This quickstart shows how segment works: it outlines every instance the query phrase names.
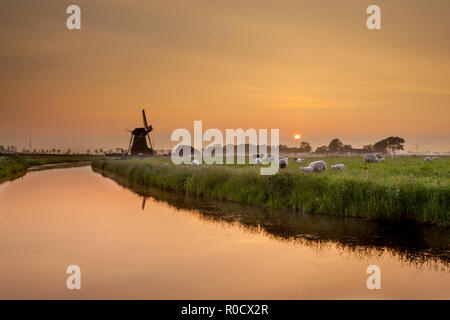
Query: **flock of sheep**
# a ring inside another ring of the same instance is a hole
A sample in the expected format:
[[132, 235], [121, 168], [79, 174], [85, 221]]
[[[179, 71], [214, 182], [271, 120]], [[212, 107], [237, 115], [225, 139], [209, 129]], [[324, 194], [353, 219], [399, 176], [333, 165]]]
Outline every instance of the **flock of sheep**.
[[[327, 166], [324, 160], [312, 161], [307, 167], [300, 167], [300, 170], [304, 172], [323, 172], [327, 170]], [[371, 154], [364, 154], [364, 161], [367, 163], [374, 163], [386, 160], [378, 153], [373, 153]], [[274, 161], [276, 158], [270, 155], [260, 158], [259, 155], [255, 155], [254, 158], [257, 165], [264, 163], [268, 163]], [[288, 158], [279, 158], [278, 161], [279, 168], [282, 169], [286, 168], [288, 164]], [[331, 170], [343, 170], [346, 168], [344, 164], [335, 164], [330, 167]], [[300, 158], [295, 158], [296, 163], [301, 164], [306, 159]], [[425, 160], [427, 162], [440, 157], [426, 157]], [[193, 160], [192, 163], [193, 166], [199, 166], [199, 160]]]

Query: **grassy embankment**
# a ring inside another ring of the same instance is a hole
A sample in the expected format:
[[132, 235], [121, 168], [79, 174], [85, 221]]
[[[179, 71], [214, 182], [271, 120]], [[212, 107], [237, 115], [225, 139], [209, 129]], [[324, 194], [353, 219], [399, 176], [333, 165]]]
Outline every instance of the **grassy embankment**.
[[[338, 158], [330, 157], [325, 159], [329, 168], [332, 164], [343, 163], [348, 167], [343, 171], [329, 171], [321, 174], [300, 172], [298, 164], [291, 160], [288, 168], [273, 176], [260, 176], [258, 167], [254, 165], [217, 165], [194, 167], [187, 165], [172, 165], [170, 158], [161, 158], [126, 160], [97, 160], [92, 162], [92, 167], [125, 177], [134, 182], [145, 185], [210, 199], [227, 200], [253, 205], [259, 205], [276, 208], [290, 208], [310, 213], [378, 219], [401, 220], [406, 219], [424, 223], [433, 223], [447, 228], [450, 224], [450, 158], [441, 158], [425, 163], [422, 157], [395, 158], [373, 164], [365, 164], [361, 157], [348, 157]], [[309, 158], [303, 166], [318, 158]]]
[[7, 155], [9, 156], [0, 156], [0, 182], [21, 176], [27, 172], [28, 168], [35, 166], [51, 164], [64, 163], [80, 162], [89, 161], [99, 158], [98, 156], [78, 155], [27, 155], [13, 156]]

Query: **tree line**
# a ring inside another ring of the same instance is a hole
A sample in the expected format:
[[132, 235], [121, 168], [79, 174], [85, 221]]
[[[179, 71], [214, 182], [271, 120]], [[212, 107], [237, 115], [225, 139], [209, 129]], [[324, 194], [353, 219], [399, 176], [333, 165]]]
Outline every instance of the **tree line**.
[[328, 145], [323, 145], [316, 148], [313, 153], [313, 149], [309, 143], [303, 140], [298, 147], [289, 147], [285, 145], [280, 145], [280, 152], [289, 153], [303, 153], [310, 154], [308, 153], [322, 154], [355, 153], [368, 153], [372, 152], [383, 153], [392, 153], [394, 154], [399, 151], [404, 150], [404, 145], [405, 141], [403, 138], [391, 136], [376, 142], [373, 144], [364, 145], [362, 149], [357, 149], [353, 148], [351, 144], [344, 144], [339, 138], [335, 138], [330, 141]]

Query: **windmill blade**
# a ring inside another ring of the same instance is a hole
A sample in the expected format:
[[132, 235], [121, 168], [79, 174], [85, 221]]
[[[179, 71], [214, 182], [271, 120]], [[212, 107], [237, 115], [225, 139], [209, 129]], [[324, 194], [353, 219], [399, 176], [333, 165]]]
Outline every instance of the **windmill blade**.
[[151, 139], [149, 135], [147, 135], [150, 147], [150, 149], [153, 149], [152, 144], [152, 143]]
[[133, 137], [132, 133], [131, 135], [128, 148], [127, 154], [129, 155], [131, 154], [131, 150], [133, 138]]
[[148, 126], [146, 117], [144, 108], [142, 111], [142, 112], [144, 127], [148, 132]]

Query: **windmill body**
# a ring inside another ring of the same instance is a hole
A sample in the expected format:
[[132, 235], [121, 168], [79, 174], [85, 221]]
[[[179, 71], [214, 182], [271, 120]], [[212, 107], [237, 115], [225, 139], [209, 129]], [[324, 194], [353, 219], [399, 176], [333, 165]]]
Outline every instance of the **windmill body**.
[[[128, 152], [129, 155], [151, 155], [155, 153], [152, 147], [152, 144], [150, 139], [149, 134], [153, 129], [152, 126], [147, 124], [146, 114], [143, 109], [142, 112], [144, 127], [140, 128], [136, 128], [131, 132], [131, 136], [130, 141]], [[150, 148], [147, 144], [147, 138], [150, 146]]]

